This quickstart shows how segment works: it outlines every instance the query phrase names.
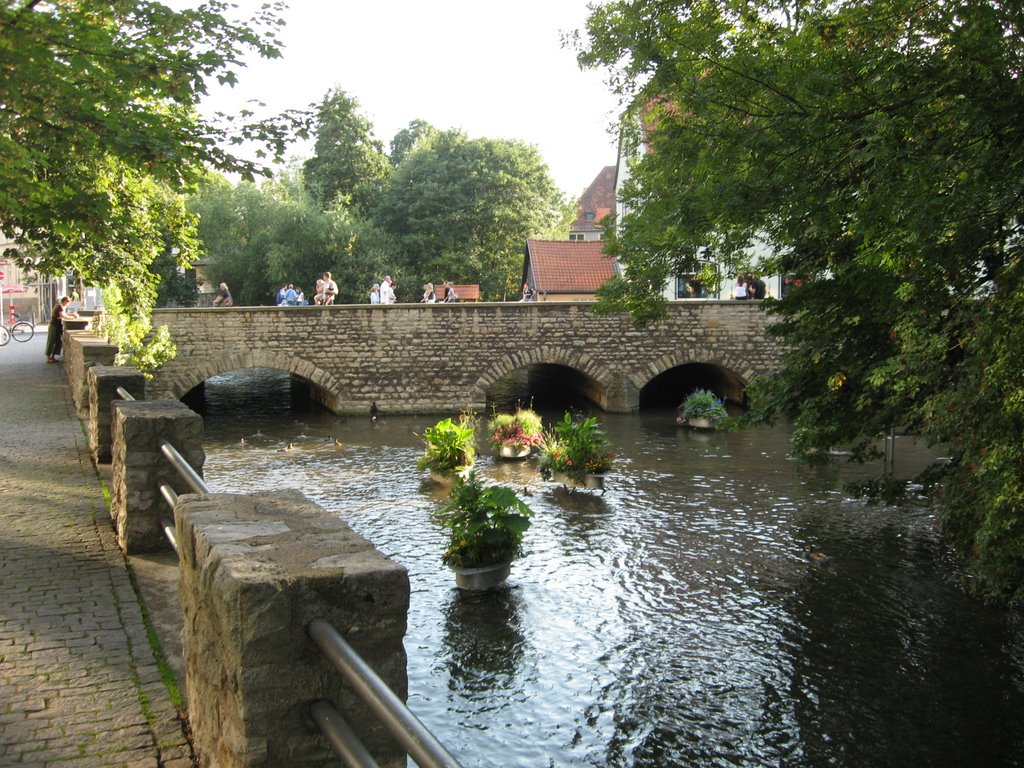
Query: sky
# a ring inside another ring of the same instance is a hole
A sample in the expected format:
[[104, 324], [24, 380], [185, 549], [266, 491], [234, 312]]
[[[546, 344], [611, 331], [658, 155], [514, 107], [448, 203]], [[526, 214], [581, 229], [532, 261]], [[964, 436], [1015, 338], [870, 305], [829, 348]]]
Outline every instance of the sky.
[[[423, 119], [440, 129], [459, 129], [471, 138], [516, 139], [537, 146], [559, 188], [570, 198], [578, 197], [605, 166], [616, 164], [614, 122], [618, 113], [617, 99], [603, 81], [603, 72], [579, 70], [573, 51], [561, 45], [562, 34], [584, 27], [588, 0], [522, 0], [509, 4], [483, 0], [334, 0], [291, 0], [282, 34], [283, 57], [273, 60], [250, 59], [235, 88], [215, 87], [200, 107], [205, 113], [237, 111], [255, 98], [274, 112], [319, 103], [335, 85], [356, 99], [374, 128], [375, 137], [388, 149], [393, 136], [415, 119]], [[263, 0], [237, 0], [238, 14], [249, 15]], [[296, 145], [294, 156], [309, 157], [313, 144]]]

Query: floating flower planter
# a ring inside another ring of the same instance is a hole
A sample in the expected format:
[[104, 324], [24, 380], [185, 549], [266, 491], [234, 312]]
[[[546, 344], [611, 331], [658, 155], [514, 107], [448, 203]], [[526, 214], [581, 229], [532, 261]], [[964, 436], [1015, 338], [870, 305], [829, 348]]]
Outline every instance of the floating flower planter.
[[490, 444], [496, 456], [506, 459], [521, 459], [529, 456], [534, 446], [541, 445], [543, 426], [540, 416], [530, 409], [519, 409], [513, 414], [495, 414], [488, 422], [488, 428]]
[[605, 475], [611, 467], [615, 457], [611, 450], [603, 430], [595, 418], [574, 417], [566, 412], [562, 421], [554, 426], [552, 432], [545, 435], [541, 450], [540, 470], [543, 477], [570, 486], [604, 491]]
[[440, 421], [432, 427], [428, 427], [423, 431], [424, 453], [416, 462], [419, 470], [428, 470], [433, 481], [446, 486], [454, 485], [457, 475], [467, 473], [475, 462], [475, 418], [471, 415], [462, 414], [456, 423], [450, 417]]
[[448, 501], [433, 514], [433, 520], [449, 530], [449, 544], [441, 560], [455, 572], [457, 587], [469, 590], [487, 589], [503, 582], [509, 575], [512, 561], [521, 554], [523, 536], [528, 527], [533, 513], [511, 488], [500, 486], [484, 486], [474, 473], [470, 472], [468, 478], [457, 478]]

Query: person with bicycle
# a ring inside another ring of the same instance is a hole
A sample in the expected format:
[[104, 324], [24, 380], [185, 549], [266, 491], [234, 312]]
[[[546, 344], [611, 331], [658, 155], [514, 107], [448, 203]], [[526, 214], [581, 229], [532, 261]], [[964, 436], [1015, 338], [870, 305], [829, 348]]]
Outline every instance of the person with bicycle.
[[56, 356], [62, 353], [63, 323], [65, 319], [78, 319], [78, 313], [68, 308], [71, 300], [68, 296], [63, 296], [54, 307], [51, 314], [45, 351], [48, 363], [57, 363]]

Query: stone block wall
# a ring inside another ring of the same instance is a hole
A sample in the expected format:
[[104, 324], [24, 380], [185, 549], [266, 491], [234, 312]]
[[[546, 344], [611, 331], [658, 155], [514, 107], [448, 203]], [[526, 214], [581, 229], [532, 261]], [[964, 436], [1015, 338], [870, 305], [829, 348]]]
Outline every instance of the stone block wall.
[[111, 511], [117, 533], [118, 544], [124, 552], [130, 554], [158, 551], [171, 548], [163, 532], [161, 519], [172, 512], [158, 489], [165, 482], [179, 494], [190, 490], [184, 479], [161, 452], [160, 439], [167, 439], [201, 477], [205, 460], [203, 445], [204, 428], [202, 418], [182, 403], [165, 400], [161, 401], [113, 401], [112, 446], [112, 488]]
[[96, 335], [89, 330], [66, 330], [63, 339], [63, 360], [71, 394], [79, 418], [84, 419], [89, 418], [89, 391], [88, 370], [91, 366], [98, 365], [113, 366], [118, 350], [118, 346], [107, 343], [105, 339]]
[[626, 413], [637, 406], [639, 390], [662, 372], [686, 363], [706, 363], [730, 372], [743, 381], [778, 368], [780, 348], [765, 331], [772, 318], [759, 310], [760, 302], [705, 301], [669, 303], [667, 319], [638, 329], [627, 314], [596, 315], [588, 303], [551, 302], [273, 308], [249, 307], [226, 309], [156, 310], [153, 325], [168, 325], [179, 356], [160, 368], [149, 388], [149, 396], [178, 398], [207, 378], [236, 368], [269, 367], [293, 373], [320, 388], [326, 406], [339, 413], [366, 413], [373, 402], [385, 413], [419, 413], [484, 407], [487, 388], [507, 374], [534, 364], [563, 365], [576, 371], [587, 380], [587, 394], [606, 410]]
[[89, 386], [89, 411], [88, 426], [90, 450], [94, 463], [110, 463], [111, 456], [112, 403], [121, 399], [117, 391], [119, 387], [123, 388], [139, 401], [145, 398], [145, 378], [137, 369], [125, 366], [94, 365], [88, 368], [87, 375]]
[[179, 596], [184, 616], [183, 643], [191, 727], [199, 765], [238, 768], [245, 766], [335, 766], [340, 763], [310, 717], [309, 706], [318, 699], [331, 700], [381, 766], [405, 767], [406, 758], [305, 633], [308, 622], [321, 617], [333, 625], [403, 701], [407, 695], [406, 658], [403, 643], [409, 599], [409, 580], [405, 568], [388, 560], [338, 518], [293, 491], [248, 496], [224, 494], [183, 495], [175, 510], [181, 569]]

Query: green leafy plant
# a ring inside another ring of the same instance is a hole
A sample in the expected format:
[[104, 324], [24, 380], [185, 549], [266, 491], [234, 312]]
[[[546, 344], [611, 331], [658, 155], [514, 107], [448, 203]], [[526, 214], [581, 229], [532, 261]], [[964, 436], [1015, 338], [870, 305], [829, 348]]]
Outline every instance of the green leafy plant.
[[541, 417], [531, 409], [519, 409], [513, 414], [495, 414], [487, 423], [490, 444], [493, 449], [498, 450], [503, 446], [520, 447], [532, 447], [542, 444], [543, 426]]
[[443, 419], [433, 426], [425, 429], [423, 433], [425, 448], [423, 455], [417, 460], [417, 467], [421, 470], [427, 469], [441, 474], [450, 475], [458, 473], [475, 464], [475, 441], [476, 419], [472, 414], [461, 414], [457, 421], [450, 418]]
[[484, 486], [472, 471], [467, 479], [458, 478], [448, 500], [432, 516], [434, 522], [447, 528], [450, 534], [449, 544], [442, 556], [442, 561], [447, 565], [460, 568], [482, 567], [511, 561], [521, 554], [523, 535], [528, 530], [533, 512], [516, 494], [512, 489], [504, 486]]
[[685, 400], [682, 407], [682, 414], [685, 419], [701, 418], [716, 422], [727, 417], [727, 412], [723, 403], [714, 393], [706, 389], [695, 389]]
[[562, 421], [554, 425], [553, 430], [544, 434], [541, 449], [540, 470], [544, 479], [550, 479], [555, 472], [564, 474], [577, 482], [582, 482], [587, 474], [602, 474], [610, 469], [615, 458], [603, 429], [595, 417], [585, 418], [566, 412]]

